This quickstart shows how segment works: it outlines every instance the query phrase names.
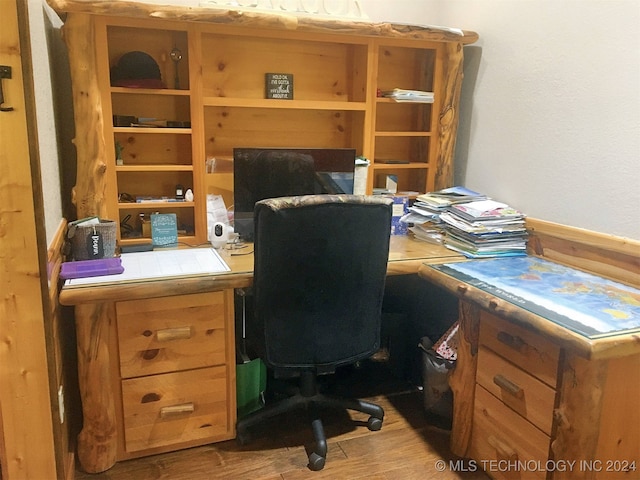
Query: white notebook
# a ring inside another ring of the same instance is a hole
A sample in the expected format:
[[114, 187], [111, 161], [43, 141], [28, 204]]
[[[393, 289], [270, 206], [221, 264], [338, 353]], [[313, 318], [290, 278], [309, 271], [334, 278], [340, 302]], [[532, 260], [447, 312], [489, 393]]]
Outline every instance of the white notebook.
[[84, 286], [102, 284], [109, 284], [166, 278], [197, 276], [231, 271], [229, 267], [214, 248], [192, 248], [187, 249], [158, 250], [143, 252], [126, 253], [121, 255], [121, 259], [124, 272], [120, 274], [72, 279], [66, 280], [65, 287]]

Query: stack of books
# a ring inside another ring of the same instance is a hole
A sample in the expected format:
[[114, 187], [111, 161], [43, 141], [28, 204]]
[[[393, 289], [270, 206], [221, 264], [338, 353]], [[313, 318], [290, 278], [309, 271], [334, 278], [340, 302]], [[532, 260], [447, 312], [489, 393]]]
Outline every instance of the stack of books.
[[408, 213], [401, 220], [412, 225], [409, 229], [414, 235], [416, 239], [433, 243], [443, 243], [444, 236], [444, 232], [440, 218], [440, 214], [446, 212], [448, 207], [457, 203], [462, 203], [486, 198], [486, 196], [461, 186], [456, 186], [423, 194], [417, 196], [415, 201], [408, 209]]
[[440, 221], [445, 224], [446, 235], [444, 239], [444, 246], [459, 252], [469, 258], [481, 258], [515, 256], [526, 255], [526, 248], [527, 234], [525, 224], [525, 215], [521, 212], [504, 203], [485, 198], [480, 200], [462, 203], [456, 203], [449, 206], [439, 215]]

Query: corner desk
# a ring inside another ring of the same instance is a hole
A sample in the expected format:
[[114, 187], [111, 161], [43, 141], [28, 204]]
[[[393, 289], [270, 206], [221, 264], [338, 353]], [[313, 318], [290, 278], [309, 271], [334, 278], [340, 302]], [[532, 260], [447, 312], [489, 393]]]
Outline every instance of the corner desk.
[[[594, 339], [585, 337], [530, 311], [429, 266], [466, 260], [461, 256], [441, 246], [418, 242], [408, 237], [392, 236], [387, 275], [415, 274], [459, 297], [460, 332], [457, 364], [450, 381], [454, 396], [451, 450], [457, 456], [469, 458], [495, 478], [588, 479], [635, 478], [640, 465], [640, 329]], [[84, 426], [78, 438], [78, 458], [85, 471], [94, 473], [107, 470], [117, 461], [234, 438], [236, 417], [233, 290], [252, 284], [253, 258], [252, 254], [224, 257], [231, 271], [204, 276], [77, 288], [62, 288], [60, 304], [75, 306], [78, 352], [78, 367]], [[528, 218], [529, 254], [640, 288], [640, 243]]]
[[[117, 461], [235, 438], [236, 417], [234, 289], [251, 286], [253, 271], [253, 245], [245, 250], [235, 250], [236, 255], [223, 256], [231, 271], [192, 277], [158, 279], [126, 283], [111, 283], [71, 287], [64, 285], [59, 297], [60, 304], [75, 306], [79, 382], [83, 416], [83, 428], [78, 437], [77, 455], [84, 471], [95, 473], [107, 470]], [[441, 246], [417, 241], [405, 236], [391, 236], [387, 275], [415, 274], [425, 262], [461, 260], [462, 256]]]
[[[576, 274], [549, 284], [551, 288], [542, 288], [542, 279], [554, 273], [545, 271], [543, 262], [531, 262], [538, 270], [501, 271], [493, 277], [467, 277], [451, 273], [457, 271], [472, 272], [481, 268], [469, 264], [420, 266], [419, 276], [459, 297], [458, 358], [450, 382], [454, 397], [451, 452], [470, 460], [474, 466], [499, 479], [623, 479], [640, 478], [640, 259], [640, 242], [528, 218], [529, 241], [528, 248], [533, 259], [551, 260], [552, 269]], [[606, 318], [616, 331], [594, 334], [568, 327], [575, 316], [563, 324], [555, 314], [555, 305], [565, 306], [567, 297], [574, 303], [577, 296], [580, 311], [589, 310], [593, 317]], [[526, 302], [526, 288], [530, 288], [551, 310], [536, 309]], [[581, 306], [593, 293], [608, 301], [604, 305], [590, 301], [587, 308]], [[594, 282], [583, 274], [597, 275]], [[521, 289], [520, 281], [533, 285]], [[503, 281], [514, 272], [513, 281]]]

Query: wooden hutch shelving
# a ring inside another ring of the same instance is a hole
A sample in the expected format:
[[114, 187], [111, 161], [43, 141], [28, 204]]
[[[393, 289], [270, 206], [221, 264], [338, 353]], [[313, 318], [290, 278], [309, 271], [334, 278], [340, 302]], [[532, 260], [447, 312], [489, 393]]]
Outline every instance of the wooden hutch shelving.
[[[387, 175], [397, 175], [399, 191], [426, 192], [453, 184], [453, 158], [462, 74], [463, 46], [478, 40], [474, 32], [455, 33], [445, 29], [378, 23], [318, 20], [279, 14], [239, 13], [223, 9], [191, 8], [124, 2], [65, 2], [59, 6], [68, 13], [63, 31], [69, 47], [75, 108], [78, 181], [74, 194], [79, 216], [97, 215], [123, 223], [126, 218], [135, 230], [139, 213], [176, 212], [182, 240], [193, 245], [206, 241], [206, 193], [221, 194], [229, 208], [233, 202], [232, 155], [233, 147], [355, 148], [357, 153], [369, 159], [367, 194], [384, 185]], [[167, 88], [159, 89], [112, 87], [108, 72], [129, 51], [143, 51], [155, 59]], [[293, 73], [295, 94], [293, 100], [265, 99], [265, 73]], [[113, 114], [189, 122], [185, 128], [114, 127]], [[394, 88], [413, 89], [434, 92], [434, 103], [399, 103], [377, 94]], [[173, 198], [176, 184], [193, 189], [194, 202], [133, 203], [122, 201], [123, 195]], [[123, 165], [116, 165], [114, 147], [116, 140], [123, 148]], [[136, 242], [120, 229], [118, 237], [121, 244]], [[207, 158], [216, 158], [216, 170], [206, 173]], [[170, 52], [177, 48], [183, 56], [179, 62], [172, 61]]]

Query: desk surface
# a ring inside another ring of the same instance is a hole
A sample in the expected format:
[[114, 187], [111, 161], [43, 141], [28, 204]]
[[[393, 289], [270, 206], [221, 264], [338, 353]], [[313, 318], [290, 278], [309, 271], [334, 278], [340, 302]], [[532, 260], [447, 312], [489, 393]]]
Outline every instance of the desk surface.
[[[588, 359], [599, 359], [620, 357], [640, 354], [639, 329], [637, 313], [638, 290], [534, 257], [520, 257], [516, 261], [504, 259], [498, 267], [503, 268], [505, 263], [511, 264], [514, 271], [504, 270], [497, 272], [492, 260], [483, 260], [447, 266], [447, 262], [441, 262], [437, 265], [425, 265], [419, 268], [419, 276], [448, 290], [469, 303], [543, 335], [559, 345], [566, 347]], [[546, 284], [535, 276], [544, 277]], [[592, 302], [580, 306], [590, 298]]]
[[[198, 293], [226, 288], [239, 288], [251, 286], [253, 277], [253, 245], [249, 244], [245, 249], [234, 250], [232, 254], [223, 256], [231, 271], [193, 277], [162, 278], [117, 284], [64, 286], [60, 294], [60, 303], [64, 305], [75, 305], [87, 303], [124, 300], [134, 298], [149, 298], [180, 294]], [[463, 260], [463, 256], [440, 245], [417, 241], [407, 236], [391, 236], [387, 275], [416, 274], [423, 263], [437, 263], [448, 261]]]
[[431, 266], [436, 269], [534, 313], [590, 339], [595, 339], [615, 335], [640, 331], [640, 290], [620, 283], [533, 256], [488, 259], [474, 262], [445, 263]]

